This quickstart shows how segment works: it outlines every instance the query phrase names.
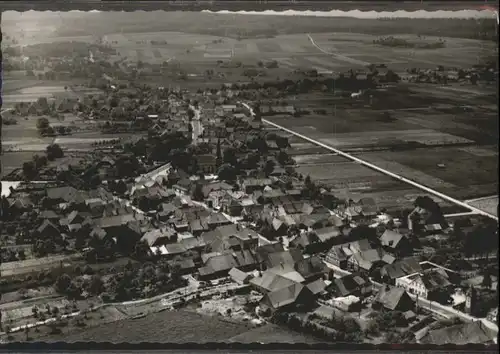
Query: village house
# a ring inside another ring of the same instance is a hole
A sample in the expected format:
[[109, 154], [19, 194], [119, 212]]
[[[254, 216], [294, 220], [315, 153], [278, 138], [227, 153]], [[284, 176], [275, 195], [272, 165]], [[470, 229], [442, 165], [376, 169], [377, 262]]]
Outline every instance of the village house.
[[61, 235], [61, 233], [57, 226], [52, 223], [52, 222], [48, 220], [44, 220], [40, 226], [36, 229], [36, 232], [37, 238], [42, 240], [55, 239], [59, 238]]
[[413, 257], [409, 257], [397, 261], [391, 264], [384, 265], [379, 271], [379, 276], [382, 281], [387, 284], [396, 285], [397, 279], [413, 274], [422, 272], [423, 270], [419, 263], [417, 259]]
[[391, 264], [396, 260], [393, 256], [387, 253], [382, 249], [370, 249], [364, 251], [358, 252], [353, 254], [347, 261], [348, 265], [347, 264], [348, 269], [352, 270], [357, 272], [362, 271], [366, 272], [370, 274], [375, 270], [387, 264]]
[[267, 178], [246, 178], [248, 179], [243, 179], [239, 181], [240, 187], [244, 192], [248, 194], [252, 194], [255, 191], [263, 191], [266, 186], [270, 186], [274, 183], [271, 179]]
[[437, 269], [431, 269], [431, 270], [413, 274], [396, 279], [396, 286], [403, 288], [410, 293], [429, 300], [435, 300], [439, 298], [443, 291], [448, 291], [452, 292], [452, 284], [449, 280], [447, 275], [443, 270]]
[[168, 228], [161, 229], [153, 229], [147, 232], [142, 236], [140, 240], [146, 242], [150, 248], [152, 247], [156, 247], [164, 245], [173, 241], [171, 240], [176, 240], [176, 234], [175, 230]]
[[176, 195], [180, 196], [185, 195], [189, 195], [193, 186], [193, 181], [188, 178], [187, 178], [179, 180], [176, 184], [175, 183], [172, 187]]
[[347, 275], [340, 278], [333, 279], [330, 285], [328, 285], [326, 289], [328, 293], [335, 297], [345, 297], [351, 295], [360, 297], [361, 296], [365, 297], [371, 294], [373, 287], [371, 282], [368, 277], [361, 274], [353, 274]]
[[227, 275], [232, 268], [237, 268], [245, 272], [255, 269], [257, 262], [253, 254], [248, 250], [242, 250], [211, 257], [204, 264], [204, 266], [198, 269], [199, 277], [202, 280], [216, 279]]
[[405, 236], [396, 231], [386, 229], [379, 239], [383, 248], [387, 251], [398, 257], [404, 257], [412, 254], [413, 248], [409, 239]]
[[204, 174], [212, 174], [217, 173], [217, 168], [218, 168], [216, 156], [212, 154], [206, 154], [204, 155], [200, 155], [196, 156], [196, 160], [199, 168]]
[[348, 260], [353, 254], [372, 249], [371, 245], [367, 239], [362, 239], [362, 240], [351, 242], [333, 246], [327, 254], [325, 260], [329, 263], [339, 267], [343, 269], [347, 269], [348, 264]]
[[261, 307], [270, 309], [271, 311], [282, 310], [282, 311], [296, 309], [298, 310], [311, 308], [316, 302], [316, 297], [308, 287], [298, 283], [296, 283], [287, 287], [265, 294], [261, 302]]
[[391, 287], [387, 285], [387, 286], [381, 288], [377, 294], [373, 302], [372, 306], [375, 306], [375, 308], [383, 308], [387, 310], [404, 312], [406, 311], [413, 310], [415, 303], [404, 289], [399, 287]]
[[248, 284], [252, 277], [251, 275], [236, 268], [232, 268], [229, 272], [229, 275], [233, 281], [240, 285]]

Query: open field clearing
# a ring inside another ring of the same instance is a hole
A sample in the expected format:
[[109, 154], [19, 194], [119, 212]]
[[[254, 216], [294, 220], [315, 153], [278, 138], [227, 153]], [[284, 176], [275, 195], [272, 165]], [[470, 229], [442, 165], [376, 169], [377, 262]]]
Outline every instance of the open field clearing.
[[130, 342], [160, 342], [181, 343], [194, 342], [199, 343], [225, 341], [234, 336], [248, 331], [248, 326], [244, 324], [239, 325], [232, 322], [227, 322], [216, 317], [206, 316], [187, 311], [165, 311], [146, 316], [138, 319], [127, 319], [85, 329], [80, 329], [61, 335], [55, 335], [44, 337], [42, 341], [51, 342], [63, 341], [68, 342], [89, 341]]
[[498, 159], [494, 156], [487, 156], [479, 157], [470, 153], [454, 148], [441, 147], [437, 148], [420, 149], [401, 152], [366, 152], [358, 154], [360, 158], [393, 172], [398, 173], [405, 177], [419, 182], [444, 193], [460, 199], [466, 199], [481, 195], [498, 192]]
[[235, 336], [229, 339], [228, 342], [239, 343], [305, 343], [309, 344], [320, 343], [324, 343], [324, 340], [317, 339], [309, 335], [307, 335], [285, 328], [272, 324], [268, 324], [261, 327], [256, 328]]
[[334, 147], [352, 147], [375, 146], [380, 147], [389, 146], [395, 143], [403, 142], [407, 143], [412, 142], [416, 142], [420, 144], [429, 146], [436, 145], [441, 145], [471, 143], [473, 142], [464, 138], [426, 129], [420, 130], [392, 131], [379, 131], [374, 134], [370, 132], [345, 133], [335, 134], [331, 137], [317, 138], [321, 141]]

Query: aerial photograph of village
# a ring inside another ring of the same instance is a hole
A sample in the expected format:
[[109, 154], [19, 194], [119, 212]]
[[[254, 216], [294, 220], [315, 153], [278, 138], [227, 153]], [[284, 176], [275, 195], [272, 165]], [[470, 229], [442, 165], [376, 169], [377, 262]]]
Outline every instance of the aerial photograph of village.
[[0, 343], [27, 342], [304, 343], [497, 344], [498, 331], [498, 122], [498, 22], [491, 10], [474, 10], [474, 16], [427, 18], [416, 14], [402, 18], [226, 13], [199, 11], [80, 12], [3, 12], [1, 18], [2, 46], [0, 253]]

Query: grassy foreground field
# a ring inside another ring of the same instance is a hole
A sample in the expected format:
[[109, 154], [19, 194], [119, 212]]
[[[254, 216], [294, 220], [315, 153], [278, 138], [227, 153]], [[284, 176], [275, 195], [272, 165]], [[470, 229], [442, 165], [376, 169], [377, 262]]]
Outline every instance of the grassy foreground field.
[[197, 342], [195, 343], [225, 341], [234, 336], [245, 332], [250, 329], [244, 324], [229, 323], [215, 317], [205, 316], [187, 311], [165, 311], [137, 319], [128, 319], [114, 322], [103, 325], [85, 329], [79, 329], [73, 333], [66, 333], [62, 335], [42, 337], [44, 342], [56, 342], [60, 341], [71, 342], [83, 341], [110, 342], [163, 342], [178, 343]]

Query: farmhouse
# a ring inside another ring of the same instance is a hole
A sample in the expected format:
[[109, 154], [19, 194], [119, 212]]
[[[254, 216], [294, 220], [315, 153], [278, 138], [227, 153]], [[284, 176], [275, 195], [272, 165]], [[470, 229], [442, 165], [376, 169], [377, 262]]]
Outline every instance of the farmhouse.
[[384, 248], [386, 250], [391, 253], [400, 257], [403, 257], [411, 254], [413, 250], [410, 242], [408, 238], [395, 231], [389, 230], [385, 230], [383, 234], [381, 235], [380, 240], [381, 244]]
[[366, 238], [361, 240], [334, 246], [331, 248], [326, 257], [326, 262], [330, 263], [346, 270], [348, 260], [353, 254], [372, 249], [370, 243]]
[[409, 310], [413, 310], [414, 306], [414, 302], [404, 289], [399, 287], [393, 287], [387, 286], [380, 289], [375, 298], [373, 304], [377, 307], [382, 307], [388, 310], [404, 312]]
[[331, 294], [335, 297], [345, 297], [350, 295], [359, 296], [366, 296], [372, 292], [372, 283], [367, 277], [360, 274], [352, 274], [343, 277], [332, 280], [331, 284], [326, 288], [327, 292]]
[[447, 290], [453, 285], [449, 280], [447, 274], [443, 271], [439, 269], [433, 269], [422, 273], [417, 273], [396, 279], [396, 286], [404, 288], [408, 292], [419, 296], [426, 299], [435, 299], [437, 294]]
[[380, 269], [380, 276], [383, 281], [392, 285], [395, 285], [397, 279], [409, 275], [422, 272], [423, 270], [421, 266], [417, 260], [413, 257], [409, 257], [404, 259], [399, 260], [391, 264], [387, 264]]
[[300, 307], [307, 308], [314, 305], [316, 298], [312, 292], [308, 287], [301, 284], [296, 283], [289, 286], [278, 290], [267, 293], [261, 301], [261, 306], [270, 308], [272, 312], [279, 309], [281, 310]]

